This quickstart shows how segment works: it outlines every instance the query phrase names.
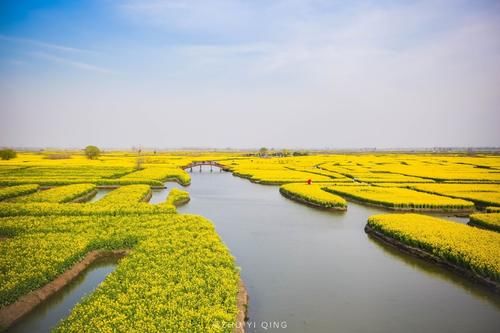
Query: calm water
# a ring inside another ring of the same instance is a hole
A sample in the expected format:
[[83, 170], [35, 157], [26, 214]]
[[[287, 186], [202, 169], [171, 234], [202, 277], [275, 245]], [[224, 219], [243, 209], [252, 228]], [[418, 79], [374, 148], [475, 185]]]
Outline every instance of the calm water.
[[[279, 194], [278, 187], [257, 185], [233, 176], [229, 173], [211, 172], [206, 168], [201, 173], [198, 168], [192, 173], [192, 185], [186, 188], [190, 193], [192, 201], [178, 210], [184, 213], [196, 213], [207, 217], [213, 221], [219, 234], [236, 258], [250, 296], [248, 332], [398, 332], [498, 332], [500, 327], [500, 297], [467, 280], [420, 260], [401, 253], [370, 238], [363, 230], [368, 216], [386, 211], [350, 203], [346, 213], [338, 213], [311, 208], [286, 199]], [[101, 262], [90, 269], [61, 293], [42, 305], [9, 332], [46, 332], [69, 313], [72, 307], [86, 294], [92, 291], [116, 267], [114, 262]], [[154, 191], [150, 203], [163, 202], [172, 187], [184, 188], [176, 183], [167, 183], [168, 189]], [[467, 219], [449, 218], [462, 223]]]
[[88, 201], [90, 202], [95, 202], [99, 200], [107, 194], [113, 190], [111, 189], [98, 189], [98, 190], [95, 196], [91, 198], [92, 199]]
[[37, 333], [50, 332], [60, 320], [66, 318], [69, 314], [72, 308], [86, 295], [93, 291], [105, 278], [109, 274], [114, 271], [117, 265], [117, 259], [113, 258], [102, 258], [97, 260], [67, 286], [38, 306], [18, 323], [7, 330], [6, 333]]
[[[275, 186], [256, 185], [227, 173], [195, 171], [192, 175], [192, 185], [188, 187], [192, 200], [179, 211], [200, 214], [212, 220], [218, 232], [237, 260], [250, 295], [249, 324], [256, 327], [249, 332], [492, 332], [498, 332], [500, 328], [500, 298], [468, 281], [418, 259], [400, 253], [368, 237], [363, 230], [368, 216], [385, 211], [350, 203], [347, 213], [338, 213], [319, 210], [296, 203], [281, 196]], [[274, 321], [287, 328], [267, 329]]]

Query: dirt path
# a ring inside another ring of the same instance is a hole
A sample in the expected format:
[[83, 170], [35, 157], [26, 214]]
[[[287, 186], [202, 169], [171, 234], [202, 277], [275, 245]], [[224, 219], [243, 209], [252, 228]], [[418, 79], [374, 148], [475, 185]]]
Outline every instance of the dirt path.
[[248, 293], [244, 284], [243, 279], [242, 281], [240, 277], [239, 290], [237, 297], [237, 301], [238, 313], [236, 319], [236, 325], [233, 330], [233, 333], [245, 333], [245, 324], [247, 319], [248, 303], [249, 300]]

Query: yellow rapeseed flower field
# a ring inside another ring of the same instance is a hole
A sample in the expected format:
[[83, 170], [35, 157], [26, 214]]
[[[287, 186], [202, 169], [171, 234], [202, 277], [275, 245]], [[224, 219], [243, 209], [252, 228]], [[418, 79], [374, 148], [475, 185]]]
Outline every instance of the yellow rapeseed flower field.
[[[220, 239], [209, 221], [199, 216], [177, 214], [174, 204], [190, 199], [188, 192], [174, 189], [163, 203], [154, 205], [147, 203], [152, 186], [163, 187], [166, 180], [186, 185], [192, 180], [183, 168], [196, 161], [216, 161], [236, 175], [261, 184], [278, 184], [283, 194], [311, 204], [338, 209], [346, 209], [345, 197], [398, 210], [468, 212], [489, 204], [494, 212], [499, 207], [500, 157], [489, 155], [470, 156], [445, 154], [312, 154], [305, 156], [259, 157], [250, 153], [202, 152], [104, 152], [98, 159], [88, 160], [81, 151], [45, 152], [19, 152], [17, 157], [0, 163], [0, 307], [13, 303], [21, 296], [44, 285], [80, 260], [90, 251], [100, 249], [133, 249], [130, 253], [94, 292], [85, 298], [57, 328], [56, 332], [134, 332], [138, 331], [165, 332], [228, 332], [235, 320], [239, 275], [234, 259]], [[415, 246], [495, 281], [499, 280], [499, 233], [416, 214], [394, 214], [371, 217], [368, 224], [373, 228], [410, 245]], [[119, 186], [97, 202], [87, 203], [68, 203], [98, 186]], [[498, 214], [478, 214], [470, 217], [484, 227], [498, 226]], [[41, 186], [57, 186], [52, 189], [40, 191]]]
[[39, 188], [39, 184], [29, 184], [25, 185], [11, 186], [8, 187], [0, 188], [0, 201], [3, 200], [29, 194], [36, 192]]
[[418, 189], [416, 190], [463, 199], [476, 202], [482, 205], [500, 205], [500, 183], [498, 184], [424, 184], [412, 185], [411, 188]]
[[142, 215], [135, 214], [123, 216], [53, 216], [49, 219], [34, 217], [12, 217], [0, 219], [0, 232], [10, 236], [0, 243], [0, 301], [1, 305], [9, 304], [28, 292], [44, 285], [83, 257], [89, 251], [99, 249], [133, 249], [131, 253], [119, 263], [117, 270], [107, 277], [98, 289], [73, 309], [72, 314], [55, 330], [63, 332], [93, 332], [97, 330], [110, 331], [142, 331], [144, 323], [149, 323], [154, 331], [201, 332], [207, 331], [228, 332], [213, 325], [224, 321], [229, 328], [236, 318], [236, 296], [238, 292], [239, 274], [232, 257], [217, 235], [212, 224], [201, 216], [172, 214]]
[[39, 202], [43, 202], [60, 203], [69, 202], [90, 193], [91, 192], [95, 191], [96, 187], [94, 184], [75, 184], [73, 185], [61, 186], [42, 191], [37, 192], [32, 194], [21, 196], [15, 198], [10, 200], [10, 201], [22, 203]]
[[190, 199], [189, 192], [180, 189], [174, 188], [172, 188], [169, 192], [168, 196], [167, 197], [166, 204], [170, 204], [175, 206], [179, 206], [184, 204], [188, 202]]
[[488, 229], [500, 232], [500, 212], [496, 213], [479, 213], [470, 215], [470, 224], [479, 226]]
[[328, 184], [316, 184], [312, 185], [304, 184], [285, 184], [280, 187], [280, 192], [287, 197], [291, 198], [296, 200], [303, 201], [309, 204], [325, 208], [332, 208], [340, 210], [344, 210], [347, 209], [347, 202], [341, 197], [337, 195], [329, 193], [321, 189]]
[[474, 204], [468, 201], [425, 193], [403, 188], [391, 187], [363, 186], [348, 186], [336, 185], [334, 186], [325, 187], [326, 191], [367, 203], [381, 206], [397, 210], [408, 210], [437, 211], [472, 211], [474, 208]]

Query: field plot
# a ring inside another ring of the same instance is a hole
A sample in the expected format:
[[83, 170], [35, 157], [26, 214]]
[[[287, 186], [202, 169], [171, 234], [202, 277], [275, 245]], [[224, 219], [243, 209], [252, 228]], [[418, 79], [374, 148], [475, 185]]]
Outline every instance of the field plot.
[[367, 232], [376, 231], [405, 245], [423, 250], [438, 259], [449, 263], [462, 269], [484, 283], [491, 286], [499, 291], [500, 286], [500, 246], [500, 234], [492, 231], [483, 230], [445, 220], [423, 215], [411, 214], [385, 214], [370, 217], [367, 224]]
[[[467, 158], [467, 157], [452, 155], [445, 156], [433, 155], [384, 155], [358, 155], [347, 158], [333, 158], [337, 161], [326, 162], [319, 164], [320, 168], [352, 176], [359, 175], [362, 177], [364, 173], [369, 173], [370, 178], [372, 173], [386, 173], [381, 177], [387, 177], [387, 180], [398, 175], [409, 177], [417, 177], [413, 181], [409, 180], [412, 178], [406, 178], [406, 182], [419, 182], [423, 180], [431, 181], [442, 181], [462, 183], [477, 183], [481, 182], [492, 183], [496, 183], [500, 182], [500, 175], [499, 171], [500, 159], [495, 156], [482, 156]], [[400, 180], [394, 180], [393, 183], [400, 182]]]
[[[0, 304], [6, 306], [28, 292], [40, 287], [81, 259], [88, 251], [99, 250], [133, 249], [129, 256], [122, 260], [117, 268], [95, 292], [74, 309], [70, 317], [61, 324], [59, 330], [67, 332], [91, 332], [97, 330], [139, 331], [147, 327], [151, 331], [202, 332], [211, 331], [222, 332], [224, 327], [234, 323], [237, 313], [236, 298], [239, 286], [239, 275], [232, 257], [215, 232], [212, 224], [198, 215], [160, 215], [113, 217], [54, 217], [47, 219], [31, 217], [0, 218], [0, 231], [9, 230], [9, 239], [0, 243], [0, 268], [1, 280], [7, 282], [0, 286]], [[218, 322], [219, 328], [213, 324]]]
[[188, 173], [181, 169], [177, 168], [165, 168], [151, 167], [145, 169], [128, 174], [120, 178], [122, 180], [131, 180], [138, 179], [136, 180], [147, 179], [154, 180], [164, 182], [168, 180], [177, 180], [180, 184], [185, 185], [189, 185], [190, 181], [190, 177]]
[[289, 183], [302, 183], [310, 180], [316, 182], [348, 182], [353, 181], [340, 174], [324, 171], [314, 167], [314, 164], [307, 165], [303, 160], [297, 159], [253, 159], [240, 159], [229, 161], [219, 161], [223, 164], [236, 175], [248, 179], [253, 182], [262, 184], [279, 185]]
[[[175, 207], [166, 201], [156, 205], [152, 205], [145, 202], [149, 200], [151, 193], [149, 185], [128, 185], [112, 191], [98, 201], [90, 203], [66, 203], [62, 204], [53, 202], [0, 202], [0, 216], [21, 216], [25, 215], [34, 216], [57, 215], [70, 215], [74, 216], [89, 215], [119, 215], [142, 214], [168, 214], [175, 213]], [[54, 188], [53, 191], [58, 190], [61, 188]]]
[[10, 186], [8, 187], [0, 188], [0, 201], [3, 200], [29, 194], [36, 192], [39, 188], [39, 185], [35, 184], [29, 184], [27, 185]]
[[[289, 173], [287, 171], [297, 171], [316, 174], [334, 179], [350, 178], [358, 181], [381, 184], [386, 183], [432, 183], [436, 181], [441, 181], [459, 183], [500, 183], [500, 158], [493, 156], [486, 156], [468, 157], [453, 155], [434, 155], [416, 154], [412, 155], [396, 154], [360, 154], [356, 155], [317, 155], [294, 157], [266, 158], [243, 158], [219, 160], [236, 174], [258, 181], [262, 179], [266, 180], [265, 172], [269, 173], [269, 182], [284, 183], [306, 181], [306, 175]], [[319, 179], [315, 181], [324, 181], [324, 179]]]
[[9, 200], [10, 201], [22, 203], [43, 202], [57, 203], [61, 203], [73, 201], [81, 198], [84, 199], [90, 194], [95, 194], [96, 186], [92, 184], [77, 184], [71, 185], [57, 187], [50, 189], [19, 197]]
[[367, 172], [361, 173], [346, 173], [350, 176], [357, 181], [371, 183], [429, 183], [433, 182], [433, 180], [416, 177], [402, 175], [390, 173], [376, 172]]
[[344, 186], [339, 185], [335, 186], [325, 187], [326, 191], [359, 201], [384, 207], [396, 210], [419, 211], [433, 211], [458, 212], [462, 211], [465, 212], [474, 210], [474, 204], [468, 201], [430, 194], [424, 193], [402, 188], [388, 187], [362, 186]]
[[333, 179], [327, 176], [316, 174], [304, 172], [285, 169], [279, 170], [258, 170], [246, 169], [244, 170], [235, 170], [234, 174], [242, 177], [247, 178], [253, 182], [262, 184], [275, 185], [298, 182], [302, 183], [309, 179], [316, 182], [324, 182], [333, 181]]
[[425, 192], [448, 196], [472, 201], [483, 206], [500, 206], [500, 184], [424, 184], [420, 185], [411, 185], [410, 188]]
[[284, 196], [297, 201], [324, 208], [331, 208], [339, 210], [347, 210], [347, 202], [342, 197], [326, 192], [322, 188], [323, 186], [327, 186], [327, 184], [318, 184], [314, 185], [302, 184], [288, 184], [280, 186], [280, 191]]
[[316, 167], [289, 167], [286, 169], [297, 171], [326, 176], [330, 178], [335, 182], [352, 182], [354, 181], [350, 178], [344, 175], [337, 172], [334, 172], [326, 170]]
[[482, 169], [471, 165], [455, 164], [446, 164], [442, 165], [438, 164], [426, 164], [420, 163], [420, 165], [410, 166], [406, 166], [402, 165], [389, 168], [387, 171], [408, 176], [419, 177], [439, 181], [466, 183], [482, 182], [489, 183], [500, 183], [500, 172], [497, 170]]
[[186, 203], [190, 200], [189, 192], [182, 190], [174, 188], [169, 192], [166, 202], [168, 204], [170, 204], [176, 206], [180, 206]]
[[470, 220], [469, 224], [487, 229], [489, 229], [500, 232], [500, 212], [498, 213], [484, 213], [474, 214], [470, 215]]
[[151, 188], [147, 185], [127, 185], [129, 186], [124, 186], [112, 191], [98, 201], [91, 204], [102, 207], [108, 206], [111, 207], [116, 206], [120, 206], [132, 204], [132, 205], [141, 202], [146, 202], [149, 200], [151, 193]]
[[[34, 165], [16, 169], [9, 172], [4, 172], [0, 180], [1, 185], [33, 184], [34, 183], [45, 186], [52, 186], [69, 184], [90, 183], [113, 183], [119, 177], [132, 171], [134, 169], [120, 166], [99, 166], [97, 165], [90, 167], [83, 165], [84, 160], [81, 165], [53, 165], [46, 165], [43, 160], [41, 165]], [[0, 170], [6, 167], [1, 166]]]
[[336, 166], [321, 165], [320, 169], [339, 173], [354, 180], [359, 182], [378, 183], [428, 183], [435, 182], [431, 179], [427, 179], [418, 177], [404, 175], [400, 174], [378, 171], [376, 169], [360, 167], [358, 165], [356, 168], [350, 167], [349, 168]]
[[[190, 181], [190, 175], [181, 169], [170, 166], [156, 166], [137, 171], [133, 167], [115, 166], [111, 165], [107, 166], [97, 165], [91, 161], [82, 161], [80, 165], [71, 165], [62, 167], [57, 165], [43, 166], [29, 166], [22, 168], [3, 170], [6, 166], [0, 165], [0, 185], [38, 184], [42, 186], [53, 186], [73, 184], [90, 183], [103, 186], [110, 185], [117, 185], [146, 184], [154, 186], [162, 186], [163, 182], [167, 180], [175, 180], [184, 185], [188, 185]], [[131, 163], [125, 157], [121, 163], [126, 165]]]

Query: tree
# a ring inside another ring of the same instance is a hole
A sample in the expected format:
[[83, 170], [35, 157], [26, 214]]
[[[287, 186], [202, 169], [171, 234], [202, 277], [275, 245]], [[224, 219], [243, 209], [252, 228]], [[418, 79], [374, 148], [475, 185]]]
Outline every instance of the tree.
[[17, 155], [17, 153], [12, 149], [6, 148], [0, 150], [0, 156], [2, 160], [9, 160], [16, 157]]
[[309, 152], [307, 151], [294, 151], [292, 155], [295, 156], [308, 156], [309, 154]]
[[143, 157], [139, 156], [136, 159], [135, 169], [137, 170], [141, 170], [143, 169], [143, 165], [144, 161]]
[[100, 149], [98, 147], [91, 145], [90, 145], [86, 147], [84, 151], [87, 158], [92, 159], [97, 159], [101, 153]]
[[267, 148], [263, 147], [261, 149], [260, 147], [259, 154], [262, 158], [263, 156], [267, 156], [268, 150]]

